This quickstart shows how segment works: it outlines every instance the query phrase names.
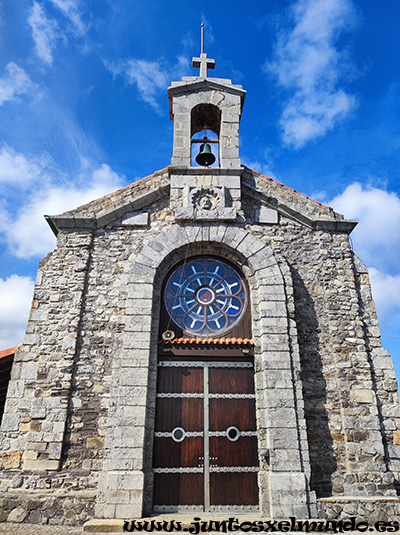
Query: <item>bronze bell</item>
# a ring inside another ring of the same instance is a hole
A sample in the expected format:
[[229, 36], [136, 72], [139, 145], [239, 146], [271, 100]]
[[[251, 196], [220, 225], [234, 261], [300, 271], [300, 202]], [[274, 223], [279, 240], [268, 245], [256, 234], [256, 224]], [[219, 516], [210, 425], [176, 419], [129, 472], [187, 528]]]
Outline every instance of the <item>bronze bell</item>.
[[213, 164], [214, 163], [216, 159], [214, 155], [211, 150], [210, 144], [206, 143], [201, 144], [199, 153], [195, 159], [197, 163], [201, 166], [209, 166]]

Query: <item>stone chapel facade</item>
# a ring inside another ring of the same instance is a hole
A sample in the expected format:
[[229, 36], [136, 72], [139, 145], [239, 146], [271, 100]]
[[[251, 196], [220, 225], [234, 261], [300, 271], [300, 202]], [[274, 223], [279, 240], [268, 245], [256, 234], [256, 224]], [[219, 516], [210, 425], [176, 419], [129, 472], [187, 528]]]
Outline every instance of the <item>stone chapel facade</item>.
[[[173, 82], [168, 92], [174, 131], [173, 155], [171, 165], [100, 199], [63, 214], [47, 218], [58, 239], [57, 248], [40, 263], [25, 341], [16, 351], [0, 434], [0, 520], [79, 524], [91, 518], [139, 518], [155, 512], [249, 512], [275, 518], [342, 518], [348, 515], [392, 517], [399, 515], [400, 427], [397, 387], [391, 357], [382, 347], [367, 269], [351, 250], [348, 237], [356, 224], [324, 205], [240, 164], [238, 130], [246, 91], [229, 80], [208, 77], [206, 53], [197, 58], [202, 74]], [[202, 130], [212, 132], [216, 164], [203, 168], [193, 163]]]

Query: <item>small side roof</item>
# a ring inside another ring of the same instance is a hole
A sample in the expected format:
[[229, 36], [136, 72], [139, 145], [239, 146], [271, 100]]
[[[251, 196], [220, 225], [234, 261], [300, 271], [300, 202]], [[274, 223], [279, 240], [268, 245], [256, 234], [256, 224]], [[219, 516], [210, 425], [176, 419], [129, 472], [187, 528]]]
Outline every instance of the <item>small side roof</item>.
[[0, 359], [10, 356], [14, 354], [15, 354], [17, 348], [23, 345], [21, 343], [14, 346], [10, 347], [6, 349], [0, 350]]

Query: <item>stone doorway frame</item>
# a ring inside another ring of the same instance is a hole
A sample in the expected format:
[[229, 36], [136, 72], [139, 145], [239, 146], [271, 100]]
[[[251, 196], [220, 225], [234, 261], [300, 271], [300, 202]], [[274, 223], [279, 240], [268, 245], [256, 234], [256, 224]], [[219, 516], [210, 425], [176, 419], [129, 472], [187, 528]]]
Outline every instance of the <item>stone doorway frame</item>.
[[246, 230], [232, 225], [199, 223], [174, 226], [149, 241], [137, 256], [130, 258], [120, 284], [125, 290], [125, 328], [115, 352], [111, 385], [111, 400], [107, 424], [103, 469], [100, 475], [96, 511], [96, 516], [106, 518], [140, 517], [151, 512], [153, 479], [152, 468], [152, 446], [154, 427], [157, 368], [157, 343], [161, 286], [170, 266], [180, 260], [189, 243], [194, 255], [211, 254], [236, 261], [246, 277], [249, 284], [253, 326], [256, 403], [259, 461], [260, 512], [278, 519], [293, 516], [308, 518], [316, 515], [315, 494], [309, 490], [310, 467], [304, 415], [296, 328], [288, 313], [288, 300], [293, 292], [288, 265], [279, 266], [270, 247]]

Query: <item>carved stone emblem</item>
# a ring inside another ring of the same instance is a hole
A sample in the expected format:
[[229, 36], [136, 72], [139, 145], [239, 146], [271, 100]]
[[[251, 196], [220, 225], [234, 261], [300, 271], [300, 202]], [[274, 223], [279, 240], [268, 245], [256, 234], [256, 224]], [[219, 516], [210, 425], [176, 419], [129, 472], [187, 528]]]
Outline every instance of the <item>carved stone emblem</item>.
[[237, 212], [235, 207], [229, 206], [229, 202], [227, 198], [227, 188], [221, 185], [217, 186], [205, 184], [200, 186], [195, 186], [187, 185], [182, 188], [182, 205], [175, 208], [175, 218], [178, 220], [189, 220], [212, 221], [218, 220], [229, 221], [235, 220], [237, 216]]
[[195, 188], [191, 193], [191, 200], [192, 204], [197, 210], [204, 211], [212, 211], [217, 209], [221, 204], [221, 191], [210, 188]]

